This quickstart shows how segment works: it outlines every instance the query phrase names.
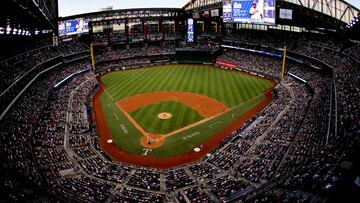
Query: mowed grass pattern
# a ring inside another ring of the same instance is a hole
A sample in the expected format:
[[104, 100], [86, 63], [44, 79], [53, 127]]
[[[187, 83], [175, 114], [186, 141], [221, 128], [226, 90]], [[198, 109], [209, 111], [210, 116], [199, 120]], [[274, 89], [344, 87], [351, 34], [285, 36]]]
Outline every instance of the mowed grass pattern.
[[176, 65], [163, 66], [160, 68], [153, 68], [137, 69], [126, 71], [118, 71], [102, 77], [102, 80], [107, 87], [107, 91], [113, 96], [116, 101], [138, 94], [150, 92], [165, 91], [191, 92], [196, 93], [210, 97], [222, 102], [230, 108], [250, 99], [260, 94], [272, 85], [269, 81], [259, 79], [253, 76], [237, 72], [229, 72], [215, 68], [211, 66], [200, 65], [190, 65], [180, 64]]
[[[210, 138], [237, 119], [242, 117], [248, 111], [254, 107], [264, 99], [263, 91], [273, 86], [270, 81], [261, 79], [241, 72], [228, 72], [211, 66], [178, 64], [179, 65], [167, 65], [155, 68], [148, 68], [114, 72], [104, 76], [101, 79], [106, 86], [107, 93], [104, 92], [101, 96], [101, 102], [103, 111], [114, 142], [123, 150], [129, 153], [136, 154], [143, 154], [143, 147], [140, 143], [140, 139], [142, 135], [121, 112], [115, 104], [116, 101], [139, 94], [151, 92], [167, 91], [188, 92], [196, 93], [216, 99], [231, 108], [228, 112], [204, 123], [174, 135], [166, 138], [164, 144], [158, 148], [154, 148], [147, 156], [158, 157], [168, 157], [175, 156], [190, 151], [194, 148]], [[139, 111], [133, 115], [137, 119], [142, 119], [146, 122], [154, 119], [157, 114], [141, 113], [139, 108]], [[179, 112], [180, 106], [174, 106], [172, 112]], [[191, 119], [186, 116], [186, 119], [179, 119], [184, 123], [178, 125], [186, 125], [187, 119]], [[161, 128], [167, 129], [171, 128], [163, 124]], [[175, 123], [170, 122], [166, 125], [172, 125]], [[127, 126], [125, 131], [122, 126]], [[193, 136], [195, 132], [198, 136]], [[168, 107], [166, 111], [170, 111]], [[153, 125], [152, 121], [149, 125]]]
[[[148, 133], [161, 134], [165, 134], [181, 128], [196, 122], [202, 120], [203, 118], [198, 112], [191, 108], [179, 102], [173, 101], [165, 101], [146, 106], [141, 107], [134, 111], [129, 113], [132, 118]], [[164, 112], [170, 113], [173, 116], [167, 120], [159, 119], [157, 115]]]

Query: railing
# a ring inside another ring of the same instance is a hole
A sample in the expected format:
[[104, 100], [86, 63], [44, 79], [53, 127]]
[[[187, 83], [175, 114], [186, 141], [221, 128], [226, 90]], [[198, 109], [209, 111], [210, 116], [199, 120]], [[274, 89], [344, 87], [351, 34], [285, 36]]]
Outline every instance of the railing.
[[12, 56], [8, 58], [1, 61], [0, 60], [0, 64], [4, 63], [8, 61], [12, 60], [17, 57], [24, 55], [29, 54], [33, 52], [39, 51], [43, 49], [51, 47], [50, 45], [46, 46], [45, 46], [30, 50], [26, 51], [22, 53], [20, 53], [14, 56]]
[[10, 103], [1, 114], [0, 116], [0, 120], [2, 120], [5, 115], [14, 104], [19, 98], [27, 89], [39, 76], [48, 71], [62, 64], [62, 62], [59, 63], [44, 70], [37, 74], [17, 95]]
[[21, 78], [16, 79], [13, 83], [0, 94], [0, 97], [3, 97], [6, 93], [7, 92], [15, 85], [31, 72], [42, 65], [52, 61], [61, 58], [61, 56], [56, 56], [56, 57], [49, 59], [41, 63], [36, 65], [29, 70], [24, 74], [19, 77]]

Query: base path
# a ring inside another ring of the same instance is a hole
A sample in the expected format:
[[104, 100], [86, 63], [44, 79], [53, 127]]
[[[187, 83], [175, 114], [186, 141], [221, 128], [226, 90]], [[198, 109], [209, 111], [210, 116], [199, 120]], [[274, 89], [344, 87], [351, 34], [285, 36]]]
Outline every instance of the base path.
[[163, 135], [155, 134], [148, 134], [147, 136], [143, 136], [140, 141], [141, 145], [147, 148], [156, 148], [160, 146], [164, 143], [164, 139]]
[[[136, 165], [163, 169], [177, 167], [189, 163], [194, 162], [200, 159], [208, 153], [219, 145], [223, 139], [230, 135], [230, 133], [237, 129], [244, 123], [254, 116], [261, 110], [269, 104], [272, 100], [271, 88], [264, 92], [265, 96], [264, 100], [246, 113], [239, 119], [235, 121], [225, 128], [220, 132], [207, 140], [202, 144], [203, 146], [200, 152], [189, 151], [189, 152], [173, 157], [163, 158], [150, 157], [141, 155], [130, 154], [123, 151], [114, 143], [107, 143], [107, 139], [111, 139], [111, 134], [106, 121], [104, 113], [102, 109], [100, 98], [104, 91], [101, 87], [100, 89], [93, 98], [93, 105], [95, 113], [97, 125], [97, 129], [99, 136], [99, 142], [103, 150], [109, 154], [113, 159], [118, 161]], [[157, 138], [154, 134], [153, 140]], [[143, 141], [148, 142], [148, 139]]]
[[[221, 102], [215, 99], [209, 97], [194, 93], [188, 92], [168, 92], [165, 91], [161, 92], [153, 92], [140, 94], [123, 99], [115, 103], [118, 107], [132, 123], [143, 135], [143, 137], [140, 142], [142, 146], [150, 148], [155, 148], [159, 147], [164, 143], [164, 139], [167, 137], [185, 130], [189, 129], [189, 128], [202, 123], [201, 121], [184, 127], [176, 130], [165, 135], [152, 135], [157, 137], [157, 139], [152, 139], [146, 131], [131, 117], [129, 113], [143, 107], [164, 101], [174, 101], [179, 102], [185, 105], [190, 107], [196, 111], [202, 116], [204, 117], [203, 122], [221, 114], [228, 111], [228, 107]], [[170, 113], [163, 112], [157, 115], [157, 117], [163, 120], [169, 119], [172, 115]]]
[[227, 106], [221, 102], [215, 99], [202, 95], [194, 93], [188, 92], [179, 92], [165, 91], [163, 92], [153, 92], [135, 95], [121, 100], [116, 103], [119, 106], [125, 111], [129, 113], [141, 107], [164, 101], [176, 101], [181, 103], [192, 108], [198, 112], [202, 117], [206, 118], [225, 112], [229, 109]]

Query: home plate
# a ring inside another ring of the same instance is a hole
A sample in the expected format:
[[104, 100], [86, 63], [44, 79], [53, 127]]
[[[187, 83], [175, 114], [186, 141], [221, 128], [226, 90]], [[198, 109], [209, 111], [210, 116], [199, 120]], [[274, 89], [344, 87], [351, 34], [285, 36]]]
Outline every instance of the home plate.
[[194, 149], [195, 152], [200, 152], [202, 150], [198, 147], [197, 147], [195, 148]]
[[112, 139], [108, 139], [107, 142], [109, 144], [113, 143], [113, 140]]

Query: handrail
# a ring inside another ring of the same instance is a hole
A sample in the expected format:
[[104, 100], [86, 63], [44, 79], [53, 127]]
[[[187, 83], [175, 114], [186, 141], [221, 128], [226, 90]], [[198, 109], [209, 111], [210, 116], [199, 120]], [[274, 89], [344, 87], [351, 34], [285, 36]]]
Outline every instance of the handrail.
[[326, 138], [326, 145], [328, 145], [330, 137], [331, 119], [333, 114], [332, 110], [333, 102], [332, 103], [333, 95], [334, 82], [333, 80], [330, 88], [330, 98], [329, 111], [328, 126]]
[[97, 65], [108, 62], [120, 60], [133, 59], [135, 58], [148, 57], [165, 56], [168, 56], [175, 55], [175, 51], [174, 53], [163, 53], [151, 55], [140, 55], [132, 56], [126, 57], [128, 56], [123, 57], [119, 56], [121, 57], [111, 58], [113, 59], [108, 59], [101, 61], [96, 62], [95, 66], [96, 65]]
[[80, 51], [72, 53], [65, 55], [64, 56], [61, 52], [60, 55], [65, 58], [69, 57], [83, 53], [91, 52], [89, 51], [91, 50], [84, 50]]
[[0, 120], [2, 120], [5, 115], [14, 104], [30, 85], [42, 74], [62, 64], [62, 62], [59, 63], [54, 65], [42, 71], [35, 76], [21, 91], [11, 102], [1, 114], [0, 116]]
[[29, 74], [32, 71], [36, 68], [44, 64], [45, 63], [46, 63], [59, 58], [60, 57], [62, 56], [57, 56], [53, 58], [51, 58], [45, 61], [40, 63], [41, 64], [37, 64], [30, 69], [24, 74], [19, 77], [21, 78], [18, 78], [7, 88], [0, 94], [0, 98], [1, 97], [10, 89], [15, 85], [16, 85], [18, 81], [22, 80], [22, 78]]
[[18, 54], [14, 56], [12, 56], [1, 61], [0, 60], [0, 64], [3, 63], [5, 63], [7, 61], [12, 60], [12, 59], [17, 57], [23, 55], [33, 52], [43, 49], [51, 47], [51, 45], [47, 45], [47, 46], [40, 47], [35, 49], [29, 50]]

